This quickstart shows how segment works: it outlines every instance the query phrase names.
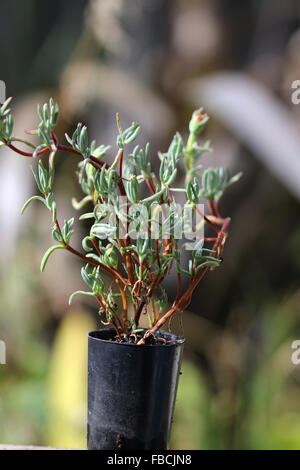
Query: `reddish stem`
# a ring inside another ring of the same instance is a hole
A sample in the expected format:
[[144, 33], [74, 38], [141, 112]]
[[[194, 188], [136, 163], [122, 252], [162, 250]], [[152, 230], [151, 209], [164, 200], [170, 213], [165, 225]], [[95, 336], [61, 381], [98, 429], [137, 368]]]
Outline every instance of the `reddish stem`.
[[[12, 144], [8, 143], [8, 141], [5, 142], [8, 147], [17, 153], [23, 156], [29, 157], [33, 157], [33, 153], [29, 152], [21, 151], [23, 150], [19, 149]], [[52, 147], [48, 146], [38, 151], [36, 155], [38, 156], [43, 154], [51, 150], [51, 148]]]
[[219, 206], [219, 202], [221, 201], [217, 200], [215, 202], [215, 206], [216, 214], [218, 218], [222, 218], [221, 217]]
[[219, 229], [215, 224], [210, 221], [206, 215], [202, 213], [198, 207], [196, 205], [196, 212], [198, 212], [201, 217], [203, 217], [206, 222], [218, 233], [219, 233]]
[[151, 179], [147, 178], [149, 179], [146, 179], [146, 183], [152, 194], [156, 194], [154, 193], [156, 192], [152, 182]]
[[215, 209], [214, 202], [213, 200], [208, 200], [208, 204], [210, 211], [213, 216], [217, 217], [217, 214]]

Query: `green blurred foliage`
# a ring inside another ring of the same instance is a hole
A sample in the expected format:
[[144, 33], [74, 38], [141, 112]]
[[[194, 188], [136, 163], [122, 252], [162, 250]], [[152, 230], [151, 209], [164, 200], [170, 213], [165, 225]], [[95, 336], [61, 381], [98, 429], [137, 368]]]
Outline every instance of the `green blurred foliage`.
[[171, 448], [180, 449], [300, 449], [300, 404], [298, 399], [300, 375], [299, 366], [292, 364], [291, 357], [293, 350], [291, 346], [300, 325], [300, 316], [299, 307], [300, 291], [279, 304], [266, 305], [259, 313], [262, 335], [255, 346], [258, 350], [252, 351], [253, 345], [243, 351], [241, 372], [234, 390], [225, 388], [211, 391], [205, 375], [192, 363], [185, 361], [182, 366], [183, 374], [180, 382], [171, 443]]

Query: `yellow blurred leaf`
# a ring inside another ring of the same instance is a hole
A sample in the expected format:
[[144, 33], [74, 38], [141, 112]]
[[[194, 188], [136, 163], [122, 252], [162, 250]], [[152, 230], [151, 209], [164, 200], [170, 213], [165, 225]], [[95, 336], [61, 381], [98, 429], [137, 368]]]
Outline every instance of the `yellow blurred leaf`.
[[49, 372], [48, 403], [48, 420], [46, 437], [48, 445], [55, 447], [66, 448], [86, 448], [86, 414], [87, 386], [87, 333], [96, 327], [88, 314], [82, 310], [73, 310], [63, 318], [55, 339]]

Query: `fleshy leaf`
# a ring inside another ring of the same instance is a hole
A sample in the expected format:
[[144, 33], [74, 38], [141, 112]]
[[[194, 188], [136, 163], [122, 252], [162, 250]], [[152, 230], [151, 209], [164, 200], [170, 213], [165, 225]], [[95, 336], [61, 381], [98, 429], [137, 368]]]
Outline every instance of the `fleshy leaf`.
[[47, 204], [45, 200], [45, 199], [40, 196], [33, 196], [27, 200], [23, 206], [21, 210], [21, 214], [23, 214], [28, 205], [34, 200], [40, 200], [47, 208]]
[[65, 249], [65, 246], [61, 245], [54, 245], [48, 249], [44, 255], [41, 263], [41, 267], [40, 268], [42, 273], [44, 271], [45, 267], [50, 256], [55, 250], [60, 249]]

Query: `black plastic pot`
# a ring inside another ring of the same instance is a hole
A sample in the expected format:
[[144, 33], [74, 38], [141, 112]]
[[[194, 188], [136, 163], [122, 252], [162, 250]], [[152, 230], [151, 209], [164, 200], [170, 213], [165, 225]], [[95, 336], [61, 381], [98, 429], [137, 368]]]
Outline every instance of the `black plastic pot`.
[[162, 450], [168, 448], [168, 444], [177, 388], [184, 339], [162, 331], [167, 341], [175, 341], [164, 345], [139, 345], [110, 341], [116, 335], [113, 329], [91, 331], [88, 335], [88, 449], [95, 450], [147, 449], [152, 450], [157, 449]]

